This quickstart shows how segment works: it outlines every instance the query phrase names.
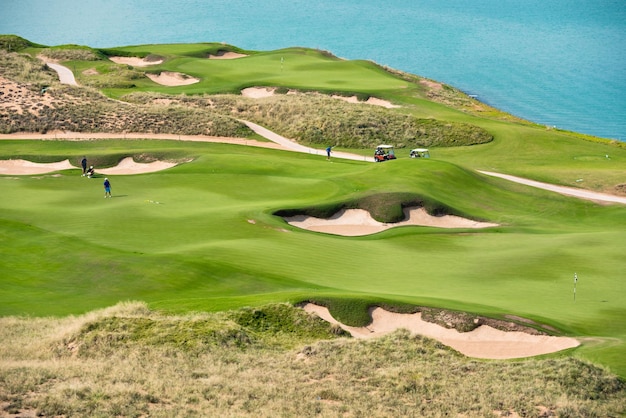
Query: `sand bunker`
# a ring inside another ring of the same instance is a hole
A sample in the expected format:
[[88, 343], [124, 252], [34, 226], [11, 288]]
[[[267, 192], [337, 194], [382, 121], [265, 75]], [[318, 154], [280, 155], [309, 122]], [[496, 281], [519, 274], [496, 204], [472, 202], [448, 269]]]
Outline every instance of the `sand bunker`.
[[148, 60], [136, 57], [109, 57], [110, 60], [118, 64], [124, 64], [133, 66], [138, 67], [142, 67], [160, 64], [164, 62], [164, 59], [156, 60]]
[[398, 329], [406, 329], [413, 334], [417, 334], [435, 339], [469, 357], [488, 359], [507, 359], [528, 357], [551, 353], [575, 347], [580, 344], [576, 339], [567, 337], [558, 337], [543, 335], [533, 335], [522, 332], [511, 332], [501, 331], [486, 325], [482, 325], [470, 332], [461, 333], [453, 329], [448, 329], [433, 323], [427, 322], [421, 319], [421, 313], [411, 314], [401, 314], [389, 312], [381, 308], [375, 308], [372, 312], [372, 323], [366, 327], [350, 327], [336, 321], [326, 308], [309, 303], [303, 307], [305, 311], [310, 312], [331, 323], [336, 324], [356, 338], [373, 338], [388, 334]]
[[252, 87], [241, 90], [242, 96], [252, 98], [262, 98], [269, 97], [273, 96], [275, 92], [275, 88], [255, 87]]
[[358, 100], [357, 96], [348, 97], [337, 95], [333, 95], [332, 98], [343, 100], [349, 103], [360, 104], [367, 104], [381, 106], [387, 108], [397, 108], [401, 106], [391, 104], [391, 102], [384, 100], [372, 97], [368, 98], [368, 100], [364, 102]]
[[246, 57], [248, 55], [232, 52], [222, 52], [224, 53], [219, 53], [216, 55], [209, 55], [209, 59], [234, 59]]
[[451, 215], [437, 216], [429, 215], [423, 207], [404, 208], [405, 220], [397, 223], [382, 223], [374, 220], [367, 211], [360, 209], [354, 209], [342, 210], [328, 219], [317, 218], [300, 215], [283, 218], [292, 226], [312, 231], [347, 236], [361, 236], [380, 232], [394, 227], [405, 226], [426, 226], [444, 228], [485, 228], [499, 226], [494, 223], [480, 222]]
[[[77, 168], [70, 163], [69, 160], [53, 163], [36, 163], [25, 160], [0, 160], [0, 175], [22, 175], [43, 174], [61, 170], [73, 169]], [[103, 169], [96, 169], [96, 173], [111, 175], [116, 174], [120, 175], [133, 174], [139, 174], [155, 172], [167, 169], [176, 165], [176, 163], [157, 161], [150, 163], [136, 163], [131, 157], [127, 157], [120, 162], [117, 166]]]
[[156, 83], [166, 86], [177, 86], [188, 85], [198, 83], [200, 79], [189, 76], [182, 73], [164, 71], [157, 75], [155, 74], [146, 74], [148, 78], [149, 78]]
[[[381, 106], [387, 108], [397, 108], [401, 106], [392, 104], [391, 102], [373, 97], [368, 98], [368, 100], [364, 102], [358, 100], [357, 96], [353, 96], [349, 97], [337, 95], [333, 95], [330, 97], [355, 104], [367, 104]], [[242, 96], [252, 98], [262, 98], [274, 96], [276, 88], [274, 87], [251, 87], [241, 90]]]
[[61, 162], [49, 163], [37, 163], [19, 159], [13, 160], [0, 160], [0, 175], [15, 175], [38, 174], [43, 174], [61, 170], [71, 169], [75, 168], [67, 159]]
[[137, 163], [130, 156], [122, 160], [117, 166], [103, 169], [97, 169], [95, 173], [100, 173], [108, 175], [118, 175], [133, 174], [148, 173], [160, 171], [176, 166], [176, 163], [165, 162], [161, 161], [156, 161], [149, 163]]

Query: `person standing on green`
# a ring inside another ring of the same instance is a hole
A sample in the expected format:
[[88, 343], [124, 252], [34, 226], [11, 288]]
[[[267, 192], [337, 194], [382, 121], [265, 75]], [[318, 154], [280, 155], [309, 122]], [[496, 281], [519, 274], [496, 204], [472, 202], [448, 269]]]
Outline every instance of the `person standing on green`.
[[82, 176], [86, 176], [87, 162], [86, 156], [84, 156], [81, 161], [82, 171]]
[[111, 198], [111, 185], [108, 179], [109, 178], [105, 178], [104, 182], [105, 196], [103, 197], [107, 198], [107, 197]]

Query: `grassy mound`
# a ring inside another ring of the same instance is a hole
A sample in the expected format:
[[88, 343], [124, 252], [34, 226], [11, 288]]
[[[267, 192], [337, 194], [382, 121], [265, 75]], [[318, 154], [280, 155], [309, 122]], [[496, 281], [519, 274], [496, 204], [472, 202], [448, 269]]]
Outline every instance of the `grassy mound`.
[[38, 44], [34, 43], [28, 40], [18, 36], [14, 35], [0, 35], [0, 50], [4, 50], [8, 52], [20, 52], [28, 48], [42, 48], [45, 46]]
[[[494, 138], [485, 130], [472, 124], [430, 119], [422, 119], [366, 104], [356, 105], [321, 95], [312, 95], [281, 95], [261, 100], [239, 100], [231, 105], [232, 111], [243, 119], [250, 119], [305, 144], [321, 147], [329, 144], [344, 148], [374, 148], [382, 142], [395, 144], [397, 148], [465, 146], [490, 142]], [[214, 107], [219, 108], [225, 106], [220, 98], [210, 99]]]
[[454, 210], [440, 203], [432, 201], [410, 193], [377, 193], [379, 194], [369, 195], [342, 202], [332, 203], [297, 209], [282, 209], [273, 213], [277, 216], [286, 217], [299, 215], [303, 215], [320, 218], [329, 218], [333, 215], [342, 210], [349, 209], [362, 209], [368, 211], [372, 217], [379, 222], [390, 223], [399, 222], [404, 219], [404, 214], [403, 209], [409, 207], [424, 207], [429, 214], [436, 216], [442, 215], [457, 214]]
[[54, 349], [61, 354], [71, 354], [86, 358], [110, 356], [121, 350], [130, 350], [149, 347], [199, 355], [207, 352], [225, 350], [244, 350], [274, 347], [284, 349], [291, 348], [294, 343], [302, 344], [308, 341], [333, 338], [337, 335], [345, 335], [344, 331], [285, 304], [277, 304], [212, 314], [199, 314], [189, 317], [173, 317], [156, 314], [144, 315], [123, 315], [105, 316], [84, 324], [78, 332], [65, 338], [60, 346]]

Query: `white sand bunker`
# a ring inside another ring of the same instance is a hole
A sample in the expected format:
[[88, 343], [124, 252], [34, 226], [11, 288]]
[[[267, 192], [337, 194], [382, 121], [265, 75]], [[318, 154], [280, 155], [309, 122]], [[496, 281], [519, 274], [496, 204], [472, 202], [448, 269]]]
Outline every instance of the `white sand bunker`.
[[346, 236], [359, 236], [372, 234], [386, 230], [390, 228], [402, 226], [426, 226], [444, 228], [484, 228], [498, 226], [494, 223], [480, 222], [452, 215], [436, 216], [429, 215], [424, 208], [420, 207], [404, 208], [405, 220], [395, 223], [382, 223], [374, 220], [367, 211], [360, 209], [341, 210], [330, 218], [326, 219], [311, 217], [300, 215], [284, 218], [290, 225], [307, 230]]
[[209, 55], [209, 59], [234, 59], [246, 57], [247, 55], [239, 53], [231, 52], [221, 52], [215, 55]]
[[[358, 100], [357, 96], [353, 96], [349, 97], [337, 95], [332, 95], [330, 97], [348, 102], [348, 103], [359, 104], [367, 104], [381, 106], [387, 108], [397, 108], [401, 106], [392, 104], [391, 102], [373, 97], [368, 98], [368, 100], [363, 102]], [[264, 98], [274, 96], [276, 89], [275, 87], [250, 87], [242, 90], [241, 91], [242, 96], [252, 98]], [[292, 91], [287, 94], [298, 94]]]
[[200, 79], [193, 77], [187, 75], [182, 73], [164, 71], [157, 75], [155, 74], [146, 74], [148, 78], [149, 78], [156, 83], [166, 86], [177, 86], [188, 85], [198, 83]]
[[366, 327], [350, 327], [336, 321], [326, 308], [309, 303], [303, 307], [305, 311], [314, 313], [323, 319], [331, 323], [336, 324], [356, 338], [372, 338], [386, 335], [398, 329], [406, 329], [413, 334], [417, 334], [435, 339], [469, 357], [488, 359], [507, 359], [528, 357], [551, 353], [579, 346], [580, 342], [573, 338], [542, 335], [533, 335], [522, 332], [511, 332], [501, 331], [486, 325], [482, 325], [470, 332], [461, 333], [453, 329], [448, 329], [433, 323], [427, 322], [421, 319], [421, 313], [409, 314], [401, 314], [389, 312], [381, 308], [375, 308], [372, 312], [372, 323]]
[[148, 173], [160, 171], [176, 166], [178, 164], [169, 162], [157, 161], [149, 163], [137, 163], [130, 156], [122, 160], [117, 166], [103, 169], [97, 169], [95, 173], [100, 173], [108, 175], [113, 175], [117, 174], [121, 175], [128, 174], [135, 174]]
[[261, 98], [270, 97], [274, 95], [276, 88], [256, 87], [252, 87], [241, 90], [242, 96], [252, 98]]
[[75, 168], [67, 159], [61, 162], [49, 163], [37, 163], [19, 159], [14, 160], [0, 160], [0, 174], [5, 175], [19, 175], [42, 174], [62, 170], [72, 169]]
[[110, 60], [118, 64], [122, 64], [129, 65], [137, 67], [143, 67], [147, 66], [160, 64], [164, 62], [164, 59], [154, 60], [148, 60], [136, 57], [109, 57]]
[[332, 98], [343, 100], [349, 103], [359, 104], [358, 103], [380, 106], [387, 108], [399, 108], [400, 106], [392, 104], [391, 102], [373, 97], [369, 97], [367, 101], [363, 102], [358, 100], [357, 96], [348, 97], [337, 95], [333, 95]]
[[[43, 174], [63, 170], [73, 169], [77, 168], [70, 163], [69, 160], [53, 163], [36, 163], [25, 160], [17, 159], [15, 160], [0, 160], [0, 175], [24, 175]], [[117, 166], [109, 168], [100, 169], [96, 169], [96, 173], [111, 175], [116, 174], [122, 175], [129, 174], [139, 174], [156, 172], [170, 168], [177, 165], [176, 163], [157, 161], [149, 163], [136, 163], [130, 156], [122, 160]]]

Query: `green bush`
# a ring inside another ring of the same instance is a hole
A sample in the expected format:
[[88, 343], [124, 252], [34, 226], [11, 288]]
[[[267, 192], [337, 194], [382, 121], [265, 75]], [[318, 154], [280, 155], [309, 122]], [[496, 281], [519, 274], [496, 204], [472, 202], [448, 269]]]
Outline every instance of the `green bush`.
[[8, 52], [19, 52], [27, 48], [36, 47], [43, 47], [43, 45], [36, 44], [16, 35], [0, 35], [0, 50]]

